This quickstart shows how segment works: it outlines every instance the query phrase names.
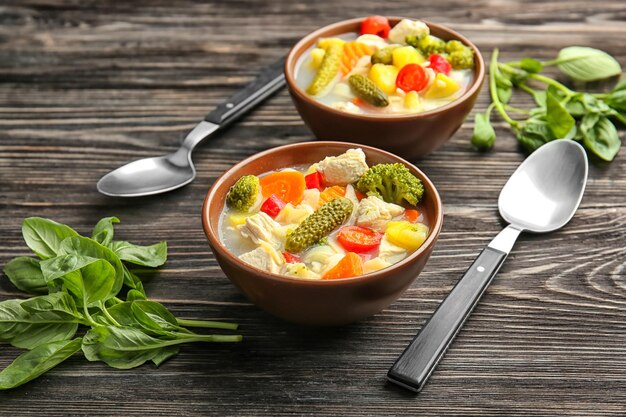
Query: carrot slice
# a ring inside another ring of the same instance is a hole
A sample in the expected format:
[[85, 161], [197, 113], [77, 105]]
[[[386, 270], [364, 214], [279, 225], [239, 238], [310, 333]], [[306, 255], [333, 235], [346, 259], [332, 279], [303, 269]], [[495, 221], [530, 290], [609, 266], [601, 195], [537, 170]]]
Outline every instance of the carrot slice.
[[367, 55], [371, 55], [374, 53], [374, 49], [370, 46], [366, 44], [359, 42], [354, 41], [350, 42], [346, 42], [344, 45], [340, 68], [341, 71], [344, 75], [350, 72], [354, 67], [360, 58]]
[[415, 223], [418, 219], [420, 215], [420, 212], [417, 210], [412, 209], [409, 209], [405, 210], [405, 216], [408, 222], [409, 221], [411, 223]]
[[329, 279], [346, 278], [351, 277], [358, 276], [363, 274], [362, 258], [357, 254], [353, 252], [349, 252], [331, 269], [323, 275], [322, 279]]
[[274, 195], [286, 203], [291, 203], [295, 205], [299, 204], [302, 200], [304, 191], [306, 186], [304, 176], [301, 172], [293, 171], [283, 171], [272, 173], [260, 178], [260, 184], [263, 197], [268, 198], [272, 195]]
[[334, 199], [334, 198], [341, 197], [345, 196], [346, 192], [346, 188], [341, 186], [331, 186], [333, 187], [328, 187], [323, 190], [320, 194], [320, 200], [322, 203], [326, 203]]

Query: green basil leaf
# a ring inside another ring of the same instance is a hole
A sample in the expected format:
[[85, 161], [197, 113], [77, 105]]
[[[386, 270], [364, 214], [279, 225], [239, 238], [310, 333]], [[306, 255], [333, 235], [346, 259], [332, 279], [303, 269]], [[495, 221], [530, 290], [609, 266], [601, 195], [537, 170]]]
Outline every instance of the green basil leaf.
[[41, 268], [44, 278], [47, 283], [51, 282], [72, 272], [77, 271], [86, 266], [97, 261], [97, 258], [72, 254], [65, 255], [62, 255], [46, 260], [41, 263]]
[[587, 47], [573, 46], [562, 49], [557, 56], [558, 66], [559, 70], [565, 74], [576, 80], [583, 81], [591, 81], [608, 78], [620, 74], [622, 71], [620, 64], [610, 55], [603, 51], [593, 48]]
[[564, 105], [569, 114], [576, 118], [580, 118], [586, 114], [587, 112], [582, 100], [582, 94], [576, 94]]
[[495, 131], [490, 123], [488, 114], [482, 113], [477, 113], [475, 116], [475, 121], [473, 133], [471, 140], [471, 144], [479, 150], [487, 150], [493, 147], [496, 137]]
[[546, 98], [546, 92], [544, 91], [536, 91], [534, 92], [533, 93], [533, 99], [539, 107], [545, 108], [547, 99]]
[[524, 124], [522, 128], [517, 130], [516, 136], [521, 145], [530, 152], [532, 152], [540, 147], [544, 144], [555, 139], [554, 135], [549, 127], [547, 122], [539, 120], [530, 120]]
[[103, 218], [97, 223], [92, 232], [92, 239], [96, 241], [104, 246], [109, 246], [112, 241], [114, 235], [114, 231], [113, 224], [121, 221], [116, 217], [107, 217]]
[[162, 340], [148, 335], [138, 329], [127, 327], [101, 326], [87, 331], [83, 339], [82, 349], [85, 356], [89, 361], [102, 361], [113, 368], [128, 369], [139, 366], [148, 361], [162, 356], [160, 349], [186, 342], [183, 340]]
[[[31, 311], [26, 310], [22, 305], [23, 301], [19, 300], [7, 300], [0, 303], [0, 341], [7, 342], [18, 348], [32, 349], [39, 345], [54, 341], [71, 339], [75, 334], [80, 320], [74, 316], [71, 309], [64, 310], [58, 300], [54, 301], [54, 297], [62, 297], [62, 292], [38, 297], [28, 300]], [[41, 298], [46, 298], [46, 303], [54, 304], [58, 309], [46, 311], [37, 311], [36, 306]], [[68, 303], [66, 299], [63, 303]]]
[[24, 384], [36, 378], [64, 361], [81, 349], [82, 339], [78, 338], [70, 341], [55, 341], [42, 344], [29, 351], [22, 354], [18, 357], [0, 373], [0, 390], [4, 390], [14, 388]]
[[3, 270], [13, 285], [22, 291], [33, 294], [43, 294], [48, 292], [48, 288], [40, 267], [40, 261], [36, 259], [28, 257], [16, 257], [6, 264]]
[[535, 59], [531, 58], [523, 58], [520, 62], [520, 67], [525, 71], [531, 73], [537, 73], [541, 72], [543, 68], [543, 64], [539, 61]]
[[575, 119], [571, 116], [561, 102], [548, 90], [546, 98], [546, 120], [552, 132], [556, 138], [565, 138], [571, 133], [576, 123]]
[[497, 87], [496, 92], [498, 96], [498, 97], [502, 103], [508, 103], [513, 93], [512, 88], [505, 88]]
[[69, 237], [78, 236], [78, 233], [68, 226], [55, 222], [51, 220], [37, 217], [31, 217], [24, 220], [22, 227], [22, 232], [24, 240], [29, 248], [42, 259], [47, 259], [56, 256], [59, 252], [62, 241]]
[[111, 264], [115, 271], [115, 276], [113, 285], [111, 289], [111, 293], [114, 296], [118, 294], [124, 283], [124, 267], [118, 255], [110, 249], [89, 238], [81, 237], [72, 237], [62, 242], [61, 251], [65, 254], [72, 254], [90, 257], [105, 260]]
[[145, 293], [142, 287], [142, 291], [141, 291], [134, 289], [129, 290], [127, 294], [126, 299], [128, 301], [142, 300], [146, 300], [147, 298]]
[[123, 265], [124, 271], [124, 284], [130, 288], [139, 291], [145, 295], [145, 291], [142, 283], [140, 279], [137, 275], [130, 271], [126, 265]]
[[152, 357], [152, 361], [157, 367], [170, 358], [178, 354], [180, 350], [178, 346], [171, 346], [159, 349], [156, 354]]
[[605, 103], [612, 108], [621, 111], [626, 111], [626, 88], [611, 92], [605, 100]]
[[583, 139], [583, 143], [586, 148], [601, 159], [607, 161], [612, 161], [622, 145], [616, 129], [612, 122], [607, 117], [598, 117], [585, 121], [585, 117], [581, 124], [581, 128]]
[[149, 246], [145, 246], [135, 245], [129, 242], [123, 241], [116, 241], [111, 244], [112, 250], [118, 255], [121, 260], [143, 266], [156, 267], [163, 265], [167, 258], [167, 245], [165, 241]]
[[28, 299], [21, 302], [21, 307], [29, 313], [43, 313], [43, 314], [51, 312], [57, 313], [61, 317], [65, 316], [67, 320], [74, 320], [80, 316], [73, 298], [67, 292], [60, 292]]

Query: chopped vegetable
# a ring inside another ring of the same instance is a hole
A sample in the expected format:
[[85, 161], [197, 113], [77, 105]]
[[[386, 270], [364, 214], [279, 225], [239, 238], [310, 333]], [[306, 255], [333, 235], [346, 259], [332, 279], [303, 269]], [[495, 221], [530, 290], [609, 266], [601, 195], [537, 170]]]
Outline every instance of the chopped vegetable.
[[229, 206], [238, 210], [246, 212], [253, 206], [257, 199], [259, 186], [259, 178], [253, 175], [247, 175], [240, 178], [230, 189], [226, 197], [226, 201]]
[[362, 259], [357, 253], [349, 252], [334, 267], [324, 274], [323, 279], [333, 279], [346, 278], [358, 276], [363, 274], [363, 265]]
[[364, 173], [356, 184], [356, 188], [360, 191], [370, 196], [376, 196], [389, 203], [401, 205], [405, 202], [413, 206], [417, 204], [421, 198], [424, 191], [422, 182], [410, 172], [406, 166], [400, 163], [392, 164], [378, 164], [371, 167]]
[[330, 84], [337, 75], [338, 74], [341, 61], [341, 57], [343, 53], [343, 43], [337, 42], [332, 42], [327, 47], [321, 63], [317, 72], [311, 84], [307, 89], [307, 93], [314, 96], [322, 93]]
[[317, 242], [343, 223], [351, 215], [353, 208], [353, 204], [349, 199], [342, 197], [338, 197], [323, 205], [312, 214], [300, 223], [297, 228], [287, 235], [285, 246], [286, 251], [293, 253], [298, 253]]
[[323, 175], [318, 171], [316, 171], [310, 174], [306, 175], [305, 176], [305, 184], [307, 189], [317, 189], [321, 191], [324, 189], [323, 182], [324, 184]]
[[428, 227], [420, 223], [414, 224], [407, 221], [392, 221], [389, 222], [385, 233], [388, 239], [391, 243], [410, 251], [413, 251], [419, 248], [425, 241], [428, 235]]
[[300, 203], [303, 197], [303, 193], [306, 187], [304, 175], [300, 172], [294, 171], [282, 171], [269, 174], [260, 178], [261, 191], [264, 198], [268, 198], [273, 195], [274, 195], [284, 202], [296, 205]]
[[380, 64], [391, 65], [393, 62], [393, 51], [400, 46], [394, 45], [383, 48], [375, 52], [371, 57], [371, 64]]
[[320, 200], [322, 203], [326, 203], [338, 197], [344, 197], [346, 193], [346, 187], [338, 186], [331, 186], [333, 187], [328, 187], [323, 190], [320, 194]]
[[414, 47], [418, 49], [427, 56], [431, 54], [435, 54], [444, 52], [446, 47], [446, 42], [438, 38], [431, 35], [428, 35], [423, 37], [411, 36], [406, 36], [405, 42], [409, 45]]
[[389, 22], [387, 18], [382, 16], [369, 16], [362, 21], [361, 26], [360, 35], [371, 34], [379, 36], [382, 38], [387, 38], [389, 34], [391, 28]]
[[398, 44], [404, 44], [407, 36], [414, 36], [418, 38], [426, 36], [430, 33], [429, 27], [423, 22], [418, 20], [403, 19], [395, 25], [390, 31], [388, 38], [390, 42]]
[[338, 231], [337, 238], [338, 242], [349, 252], [361, 253], [370, 251], [378, 247], [382, 238], [382, 234], [374, 230], [359, 226], [344, 226]]
[[438, 73], [435, 78], [433, 82], [428, 89], [424, 94], [425, 99], [438, 99], [448, 97], [457, 92], [460, 88], [459, 84], [451, 78], [442, 73]]
[[233, 213], [228, 216], [228, 223], [232, 226], [237, 226], [241, 225], [245, 223], [246, 219], [249, 215], [245, 213], [241, 213], [237, 212]]
[[319, 68], [323, 60], [326, 51], [324, 49], [320, 48], [315, 48], [310, 51], [311, 60], [311, 67], [315, 69]]
[[468, 69], [473, 68], [474, 64], [474, 54], [471, 48], [467, 47], [465, 49], [461, 50], [454, 51], [449, 54], [447, 58], [451, 65], [455, 69]]
[[419, 219], [420, 213], [418, 210], [414, 209], [407, 209], [404, 214], [406, 219], [411, 223], [415, 223]]
[[301, 258], [296, 255], [292, 254], [288, 252], [283, 252], [282, 254], [285, 259], [285, 262], [288, 263], [300, 263], [302, 262]]
[[343, 74], [348, 74], [354, 67], [360, 58], [364, 56], [371, 56], [374, 52], [374, 48], [364, 43], [354, 41], [350, 42], [346, 42], [343, 47], [343, 52], [341, 60], [341, 65], [340, 69]]
[[365, 101], [377, 107], [383, 107], [388, 106], [389, 102], [386, 94], [371, 80], [366, 77], [359, 74], [354, 74], [349, 77], [348, 81], [354, 94]]
[[272, 218], [276, 218], [276, 217], [285, 206], [287, 204], [279, 198], [272, 194], [269, 198], [267, 198], [260, 208], [260, 211], [265, 213]]
[[418, 64], [408, 64], [401, 69], [396, 79], [396, 86], [405, 92], [414, 91], [418, 92], [423, 90], [428, 84], [428, 76], [422, 66]]
[[425, 62], [425, 58], [418, 50], [411, 46], [405, 46], [394, 49], [392, 53], [393, 61], [393, 65], [400, 70], [404, 68], [407, 64], [421, 64]]
[[398, 74], [398, 70], [395, 66], [391, 65], [378, 64], [374, 64], [370, 69], [369, 73], [369, 77], [384, 93], [391, 94], [395, 92], [396, 88], [396, 79]]
[[431, 54], [428, 59], [429, 63], [430, 63], [429, 67], [433, 69], [437, 73], [442, 73], [446, 75], [446, 76], [450, 75], [452, 69], [451, 65], [446, 58], [441, 55], [437, 54]]
[[421, 104], [421, 100], [419, 94], [415, 91], [410, 91], [405, 95], [404, 102], [404, 107], [410, 110], [416, 110], [420, 108]]

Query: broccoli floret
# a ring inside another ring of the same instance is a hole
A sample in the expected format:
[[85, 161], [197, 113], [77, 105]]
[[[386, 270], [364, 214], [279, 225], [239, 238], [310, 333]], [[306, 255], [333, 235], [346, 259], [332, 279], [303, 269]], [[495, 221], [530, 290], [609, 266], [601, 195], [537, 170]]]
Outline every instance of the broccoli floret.
[[447, 59], [450, 63], [454, 69], [468, 69], [474, 67], [474, 55], [472, 49], [461, 42], [457, 40], [451, 40], [446, 43], [445, 50], [448, 54]]
[[470, 48], [466, 48], [462, 50], [457, 50], [450, 53], [447, 58], [451, 65], [455, 69], [468, 69], [473, 68], [474, 64], [474, 57], [473, 52]]
[[259, 178], [253, 175], [247, 175], [240, 178], [230, 189], [226, 197], [226, 201], [229, 207], [246, 212], [253, 206], [257, 198], [259, 190]]
[[429, 35], [422, 37], [413, 36], [409, 35], [411, 36], [407, 36], [405, 42], [410, 45], [418, 49], [423, 52], [426, 57], [432, 54], [444, 52], [446, 45], [445, 41], [433, 36]]
[[422, 196], [424, 191], [422, 182], [409, 171], [407, 167], [400, 163], [392, 164], [378, 164], [373, 166], [366, 171], [357, 182], [356, 187], [360, 192], [365, 193], [370, 196], [375, 196], [381, 198], [386, 202], [400, 205], [404, 202], [414, 206], [418, 203]]

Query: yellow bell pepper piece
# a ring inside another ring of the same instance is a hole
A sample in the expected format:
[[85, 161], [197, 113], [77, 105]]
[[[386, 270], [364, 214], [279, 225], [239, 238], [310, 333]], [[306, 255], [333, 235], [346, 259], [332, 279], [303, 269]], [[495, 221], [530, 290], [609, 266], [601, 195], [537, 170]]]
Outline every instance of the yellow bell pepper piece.
[[409, 110], [416, 110], [420, 109], [421, 105], [421, 101], [419, 95], [416, 91], [410, 91], [405, 95], [404, 100], [404, 107]]
[[333, 44], [337, 44], [343, 47], [345, 43], [345, 41], [339, 38], [323, 38], [318, 41], [317, 48], [320, 48], [326, 50]]
[[422, 64], [425, 60], [425, 59], [418, 50], [411, 46], [405, 46], [394, 49], [392, 53], [393, 65], [399, 70], [405, 66], [409, 64]]
[[373, 64], [369, 72], [369, 78], [384, 92], [388, 94], [393, 94], [396, 90], [396, 78], [398, 74], [399, 70], [395, 66], [382, 64]]
[[227, 217], [228, 223], [232, 226], [238, 226], [244, 224], [248, 215], [249, 214], [239, 213], [235, 213], [231, 214]]
[[318, 69], [321, 64], [322, 61], [325, 54], [325, 50], [321, 48], [315, 48], [310, 51], [311, 60], [310, 64], [313, 69]]
[[433, 82], [426, 92], [424, 94], [425, 99], [438, 99], [448, 97], [457, 92], [460, 88], [459, 84], [455, 81], [442, 73], [438, 73], [435, 78]]
[[428, 236], [428, 227], [421, 223], [411, 223], [407, 221], [392, 221], [387, 224], [385, 235], [390, 242], [407, 250], [413, 251], [419, 248], [424, 242]]

